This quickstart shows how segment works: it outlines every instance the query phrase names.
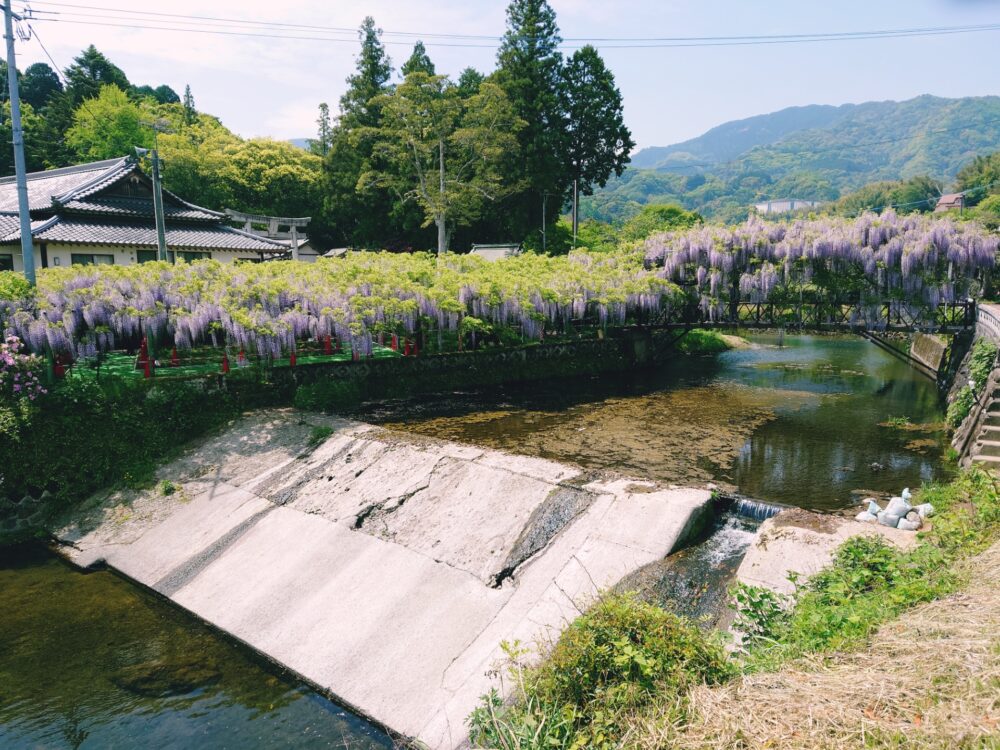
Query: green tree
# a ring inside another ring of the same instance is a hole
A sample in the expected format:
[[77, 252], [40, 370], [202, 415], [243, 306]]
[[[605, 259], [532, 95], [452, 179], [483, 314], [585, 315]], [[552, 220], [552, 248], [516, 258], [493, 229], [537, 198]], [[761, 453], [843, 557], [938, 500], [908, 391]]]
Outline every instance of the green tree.
[[642, 240], [654, 233], [678, 229], [684, 229], [702, 223], [703, 219], [698, 213], [685, 210], [679, 206], [669, 205], [645, 205], [640, 212], [625, 222], [619, 235], [622, 241], [631, 241]]
[[277, 141], [267, 137], [245, 140], [236, 139], [226, 146], [223, 155], [222, 179], [229, 185], [234, 207], [249, 212], [285, 216], [311, 215], [318, 209], [320, 201], [321, 173], [321, 158], [284, 141]]
[[67, 83], [66, 92], [73, 106], [78, 106], [82, 101], [97, 97], [104, 86], [115, 86], [124, 91], [129, 91], [131, 86], [124, 72], [107, 58], [104, 54], [98, 51], [94, 45], [89, 45], [64, 72]]
[[375, 101], [385, 90], [392, 73], [391, 62], [381, 41], [382, 29], [376, 28], [373, 17], [369, 16], [364, 19], [359, 32], [361, 43], [361, 51], [356, 61], [356, 72], [347, 79], [348, 89], [340, 99], [341, 123], [348, 129], [356, 127], [378, 127], [380, 119], [379, 108]]
[[430, 75], [435, 75], [435, 67], [428, 54], [422, 41], [418, 40], [409, 59], [401, 66], [400, 73], [404, 79], [413, 72], [421, 72]]
[[197, 115], [194, 98], [189, 84], [186, 84], [183, 99], [183, 112], [184, 114], [183, 121], [185, 125], [191, 125], [196, 121]]
[[348, 88], [340, 100], [340, 115], [332, 131], [329, 151], [324, 161], [324, 188], [325, 200], [320, 221], [315, 222], [324, 240], [332, 244], [346, 244], [354, 246], [374, 246], [383, 243], [392, 230], [388, 225], [394, 210], [394, 198], [388, 191], [373, 189], [363, 198], [356, 190], [361, 173], [376, 167], [372, 162], [372, 140], [363, 134], [377, 128], [381, 122], [380, 106], [376, 99], [386, 92], [392, 72], [391, 62], [380, 39], [381, 33], [371, 17], [366, 17], [359, 30], [360, 51], [356, 59], [356, 70], [347, 80]]
[[576, 52], [567, 62], [563, 72], [565, 104], [567, 113], [568, 153], [573, 178], [583, 195], [592, 195], [595, 184], [603, 188], [611, 175], [620, 176], [629, 162], [629, 155], [635, 144], [624, 122], [622, 99], [613, 76], [594, 47], [588, 44]]
[[23, 101], [37, 110], [44, 108], [52, 97], [63, 91], [63, 87], [57, 73], [48, 65], [44, 63], [34, 63], [26, 69], [20, 81], [20, 93]]
[[217, 210], [235, 205], [227, 164], [228, 153], [239, 146], [240, 139], [223, 126], [216, 117], [200, 114], [189, 124], [185, 124], [186, 112], [181, 104], [161, 106], [156, 114], [171, 121], [172, 132], [159, 134], [159, 147], [162, 158], [162, 174], [165, 187], [193, 203]]
[[966, 196], [968, 205], [975, 205], [988, 196], [1000, 194], [1000, 151], [988, 155], [976, 157], [959, 171], [956, 178], [956, 186], [959, 191], [969, 191]]
[[[8, 69], [6, 61], [0, 60], [0, 102], [5, 102], [9, 100], [9, 90]], [[22, 75], [18, 70], [18, 81], [20, 82]]]
[[564, 87], [570, 144], [569, 153], [573, 168], [573, 177], [579, 181], [579, 190], [586, 195], [592, 195], [594, 185], [604, 187], [611, 175], [620, 176], [629, 162], [629, 155], [635, 144], [624, 122], [622, 98], [613, 75], [593, 46], [587, 45], [574, 53], [564, 68]]
[[498, 51], [496, 71], [492, 77], [503, 89], [514, 108], [516, 115], [527, 124], [519, 133], [519, 146], [507, 163], [507, 176], [512, 182], [523, 183], [524, 187], [506, 201], [502, 209], [509, 217], [509, 230], [520, 237], [540, 224], [545, 200], [547, 221], [554, 222], [565, 198], [570, 180], [567, 162], [567, 129], [561, 85], [562, 56], [558, 48], [561, 43], [555, 13], [546, 0], [512, 0], [507, 10], [507, 28]]
[[478, 93], [479, 89], [485, 78], [484, 75], [472, 67], [467, 67], [461, 71], [457, 84], [460, 96], [464, 98], [468, 98]]
[[[47, 165], [46, 159], [48, 144], [45, 137], [44, 118], [38, 114], [30, 104], [23, 102], [21, 108], [26, 168], [28, 172], [44, 170]], [[0, 104], [0, 143], [7, 144], [12, 143], [12, 133], [9, 100]], [[0, 175], [9, 175], [14, 173], [13, 150], [8, 147], [0, 149]]]
[[317, 119], [317, 139], [311, 139], [309, 143], [310, 149], [314, 154], [324, 157], [329, 153], [333, 137], [333, 128], [328, 103], [322, 102], [319, 106], [319, 116]]
[[360, 177], [359, 187], [375, 186], [393, 189], [402, 200], [416, 202], [424, 212], [424, 226], [435, 225], [437, 229], [437, 252], [447, 252], [450, 232], [455, 225], [468, 225], [478, 217], [484, 202], [496, 200], [508, 191], [499, 168], [503, 155], [516, 146], [516, 133], [522, 127], [502, 89], [493, 83], [484, 83], [473, 97], [463, 102], [456, 87], [446, 77], [417, 72], [409, 75], [395, 91], [382, 97], [383, 125], [377, 129], [375, 153], [389, 166], [388, 170], [369, 170]]
[[80, 160], [91, 161], [125, 156], [131, 154], [136, 146], [152, 147], [152, 132], [141, 123], [148, 114], [141, 105], [131, 100], [122, 89], [114, 85], [107, 85], [101, 88], [97, 97], [83, 102], [74, 113], [73, 124], [66, 133], [66, 141]]

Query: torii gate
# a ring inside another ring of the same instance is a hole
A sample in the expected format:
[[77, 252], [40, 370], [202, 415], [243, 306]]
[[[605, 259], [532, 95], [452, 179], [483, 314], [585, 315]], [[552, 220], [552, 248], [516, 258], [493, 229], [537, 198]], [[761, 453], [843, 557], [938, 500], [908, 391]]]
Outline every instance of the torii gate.
[[[224, 211], [232, 220], [244, 223], [244, 231], [257, 234], [253, 229], [253, 224], [262, 224], [268, 227], [265, 237], [280, 239], [290, 238], [291, 242], [291, 258], [295, 261], [299, 260], [298, 229], [307, 227], [312, 217], [302, 217], [294, 218], [249, 214], [228, 208]], [[289, 226], [290, 232], [280, 232], [278, 227]]]

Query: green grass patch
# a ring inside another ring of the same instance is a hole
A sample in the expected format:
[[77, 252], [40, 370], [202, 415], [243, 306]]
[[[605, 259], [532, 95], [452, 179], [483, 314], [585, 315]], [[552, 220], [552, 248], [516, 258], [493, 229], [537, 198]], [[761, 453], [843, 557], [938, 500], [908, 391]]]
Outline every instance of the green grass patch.
[[692, 329], [675, 344], [677, 351], [688, 354], [717, 354], [728, 350], [732, 348], [723, 335], [714, 330]]
[[722, 647], [686, 620], [626, 593], [604, 598], [569, 626], [546, 659], [536, 666], [525, 666], [520, 660], [526, 653], [515, 646], [507, 648], [513, 663], [508, 677], [514, 681], [516, 702], [506, 705], [497, 691], [487, 695], [469, 720], [472, 740], [477, 747], [514, 749], [541, 748], [613, 748], [632, 715], [666, 695], [681, 696], [694, 684], [725, 682], [735, 672]]
[[980, 391], [986, 383], [993, 368], [998, 350], [996, 345], [984, 338], [980, 338], [973, 345], [969, 368], [969, 377], [975, 384], [975, 391]]
[[313, 427], [307, 442], [307, 447], [312, 449], [317, 447], [328, 439], [333, 434], [334, 430], [329, 426], [323, 425]]

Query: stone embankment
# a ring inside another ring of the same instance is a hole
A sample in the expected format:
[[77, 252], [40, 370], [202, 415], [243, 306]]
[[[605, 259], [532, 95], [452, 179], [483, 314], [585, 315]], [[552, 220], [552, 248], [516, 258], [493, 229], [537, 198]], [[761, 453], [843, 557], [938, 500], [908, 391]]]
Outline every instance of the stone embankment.
[[172, 485], [129, 496], [97, 497], [90, 510], [56, 532], [67, 558], [84, 568], [102, 563], [155, 590], [388, 728], [435, 748], [454, 748], [466, 741], [465, 717], [493, 684], [489, 674], [502, 659], [501, 641], [547, 644], [602, 590], [639, 568], [665, 556], [694, 534], [712, 511], [708, 490], [673, 489], [611, 476], [587, 476], [571, 466], [445, 442], [413, 438], [345, 420], [283, 411], [253, 414], [193, 448], [159, 472]]

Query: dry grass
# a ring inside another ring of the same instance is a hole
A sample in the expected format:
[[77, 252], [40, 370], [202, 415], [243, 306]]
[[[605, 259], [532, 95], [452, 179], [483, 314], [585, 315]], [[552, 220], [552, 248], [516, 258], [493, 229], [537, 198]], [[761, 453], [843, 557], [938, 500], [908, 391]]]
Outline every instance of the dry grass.
[[950, 749], [955, 748], [1000, 748], [1000, 546], [1000, 542], [964, 565], [970, 582], [961, 592], [921, 606], [882, 627], [869, 649], [804, 659], [776, 673], [748, 675], [725, 687], [695, 689], [690, 698], [690, 723], [683, 727], [671, 724], [669, 717], [678, 715], [665, 705], [660, 715], [648, 715], [637, 721], [622, 745], [632, 748], [762, 750], [876, 748]]

